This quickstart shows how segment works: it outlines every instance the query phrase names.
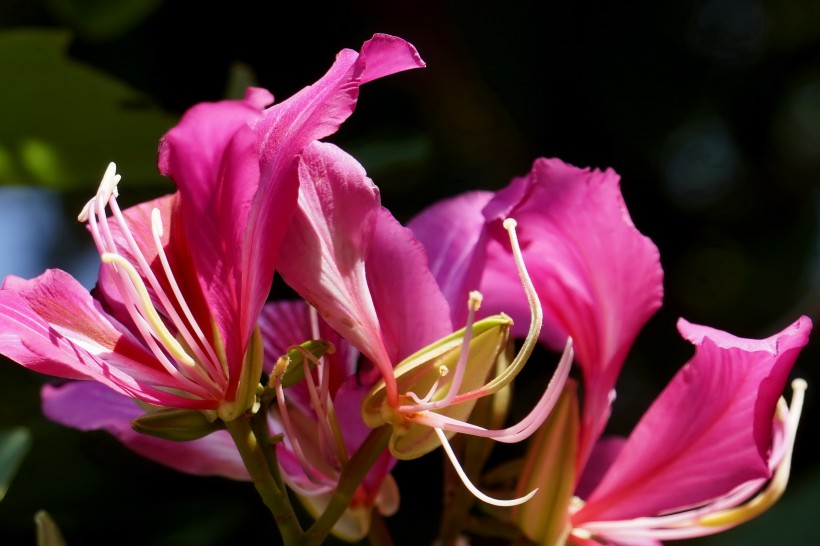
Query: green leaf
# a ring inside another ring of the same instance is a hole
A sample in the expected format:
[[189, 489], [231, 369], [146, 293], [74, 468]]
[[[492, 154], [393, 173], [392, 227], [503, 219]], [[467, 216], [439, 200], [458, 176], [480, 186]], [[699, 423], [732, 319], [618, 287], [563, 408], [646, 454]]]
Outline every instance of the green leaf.
[[31, 435], [27, 428], [19, 427], [10, 430], [0, 431], [0, 500], [2, 500], [7, 492], [11, 482], [31, 444]]
[[116, 37], [137, 25], [150, 15], [162, 4], [162, 0], [119, 0], [115, 1], [107, 0], [47, 0], [47, 6], [55, 17], [74, 28], [87, 39], [94, 40], [104, 40]]
[[156, 152], [159, 139], [176, 119], [154, 106], [148, 98], [119, 81], [69, 58], [66, 52], [70, 41], [69, 32], [49, 29], [15, 29], [0, 32], [0, 70], [4, 84], [0, 89], [0, 183], [41, 185], [59, 189], [87, 188], [95, 190], [108, 163], [114, 160], [123, 176], [123, 185], [157, 183], [161, 181], [156, 169]]

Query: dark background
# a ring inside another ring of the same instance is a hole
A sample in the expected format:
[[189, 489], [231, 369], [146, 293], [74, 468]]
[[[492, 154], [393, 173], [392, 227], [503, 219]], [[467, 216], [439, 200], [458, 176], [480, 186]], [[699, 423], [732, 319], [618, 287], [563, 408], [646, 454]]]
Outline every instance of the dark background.
[[[768, 337], [804, 313], [817, 319], [820, 288], [818, 225], [820, 162], [820, 3], [804, 0], [717, 0], [653, 2], [352, 2], [323, 7], [307, 3], [231, 1], [208, 8], [162, 0], [0, 0], [0, 274], [36, 275], [46, 267], [62, 266], [91, 286], [96, 265], [83, 229], [73, 218], [93, 192], [108, 161], [118, 161], [123, 205], [173, 190], [155, 171], [157, 138], [193, 103], [239, 95], [248, 82], [269, 88], [280, 100], [319, 78], [342, 47], [357, 48], [376, 31], [402, 36], [416, 46], [429, 67], [367, 84], [353, 117], [331, 139], [360, 159], [382, 191], [383, 201], [403, 222], [435, 199], [473, 188], [498, 189], [527, 170], [537, 156], [559, 157], [578, 166], [612, 167], [622, 175], [622, 190], [636, 226], [659, 246], [665, 273], [665, 305], [643, 330], [621, 376], [611, 431], [626, 434], [662, 387], [692, 353], [674, 330], [677, 316], [749, 337]], [[8, 362], [0, 366], [0, 430], [28, 427], [33, 443], [0, 507], [0, 544], [34, 544], [33, 512], [45, 508], [62, 528], [70, 546], [100, 540], [126, 544], [234, 544], [246, 539], [276, 543], [276, 532], [250, 485], [180, 475], [134, 456], [106, 434], [66, 430], [40, 417], [38, 391], [44, 379]], [[808, 401], [796, 451], [792, 483], [781, 504], [752, 524], [698, 544], [811, 544], [820, 491], [817, 449], [810, 446], [818, 426], [817, 342], [813, 339], [794, 370], [809, 381]], [[399, 516], [387, 520], [401, 545], [431, 542], [439, 511], [440, 460], [433, 455], [397, 468], [403, 503]]]

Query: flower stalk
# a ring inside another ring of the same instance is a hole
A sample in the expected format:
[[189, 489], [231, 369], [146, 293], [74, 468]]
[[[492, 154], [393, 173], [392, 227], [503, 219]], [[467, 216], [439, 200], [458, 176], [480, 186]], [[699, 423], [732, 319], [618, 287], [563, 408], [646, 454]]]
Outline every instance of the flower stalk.
[[392, 433], [392, 427], [387, 424], [373, 430], [346, 464], [342, 472], [337, 485], [326, 508], [322, 514], [307, 531], [302, 544], [306, 546], [315, 546], [322, 543], [349, 505], [357, 488], [365, 477], [377, 459], [386, 449]]
[[235, 443], [246, 467], [260, 496], [273, 515], [284, 542], [288, 546], [303, 545], [304, 533], [294, 511], [286, 491], [281, 484], [281, 479], [277, 480], [271, 471], [269, 460], [271, 456], [275, 458], [275, 451], [267, 448], [267, 442], [261, 443], [250, 422], [246, 416], [242, 415], [237, 418], [225, 423], [226, 427]]

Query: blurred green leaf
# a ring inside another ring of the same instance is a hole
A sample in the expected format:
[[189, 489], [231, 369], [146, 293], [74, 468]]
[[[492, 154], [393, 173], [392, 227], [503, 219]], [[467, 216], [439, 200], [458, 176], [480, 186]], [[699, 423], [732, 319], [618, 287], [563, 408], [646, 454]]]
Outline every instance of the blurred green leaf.
[[37, 546], [67, 546], [60, 530], [50, 515], [46, 512], [42, 510], [36, 513], [34, 518], [37, 531]]
[[47, 0], [46, 4], [55, 17], [74, 28], [86, 38], [93, 40], [104, 40], [117, 36], [134, 27], [150, 15], [162, 4], [162, 0]]
[[0, 69], [4, 82], [0, 106], [0, 183], [35, 184], [61, 189], [95, 188], [107, 164], [114, 160], [127, 183], [157, 183], [160, 179], [156, 171], [156, 151], [159, 138], [176, 119], [154, 106], [149, 99], [121, 82], [69, 58], [66, 53], [70, 37], [66, 31], [52, 30], [18, 29], [0, 32]]
[[19, 427], [10, 430], [0, 431], [0, 500], [3, 499], [17, 470], [25, 455], [29, 449], [31, 444], [31, 436], [27, 428]]
[[238, 61], [233, 61], [229, 67], [228, 81], [225, 96], [226, 98], [236, 100], [242, 100], [248, 87], [257, 86], [259, 85], [256, 75], [252, 67], [244, 62]]

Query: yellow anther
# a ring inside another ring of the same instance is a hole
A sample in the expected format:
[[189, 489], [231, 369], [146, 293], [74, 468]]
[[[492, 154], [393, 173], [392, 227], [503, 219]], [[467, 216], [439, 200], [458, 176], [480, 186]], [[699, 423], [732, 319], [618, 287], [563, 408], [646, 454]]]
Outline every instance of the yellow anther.
[[483, 301], [483, 296], [478, 290], [470, 291], [468, 299], [468, 308], [474, 311], [478, 311]]
[[287, 355], [284, 355], [279, 357], [274, 365], [272, 372], [272, 377], [280, 379], [284, 374], [290, 364], [291, 360]]

